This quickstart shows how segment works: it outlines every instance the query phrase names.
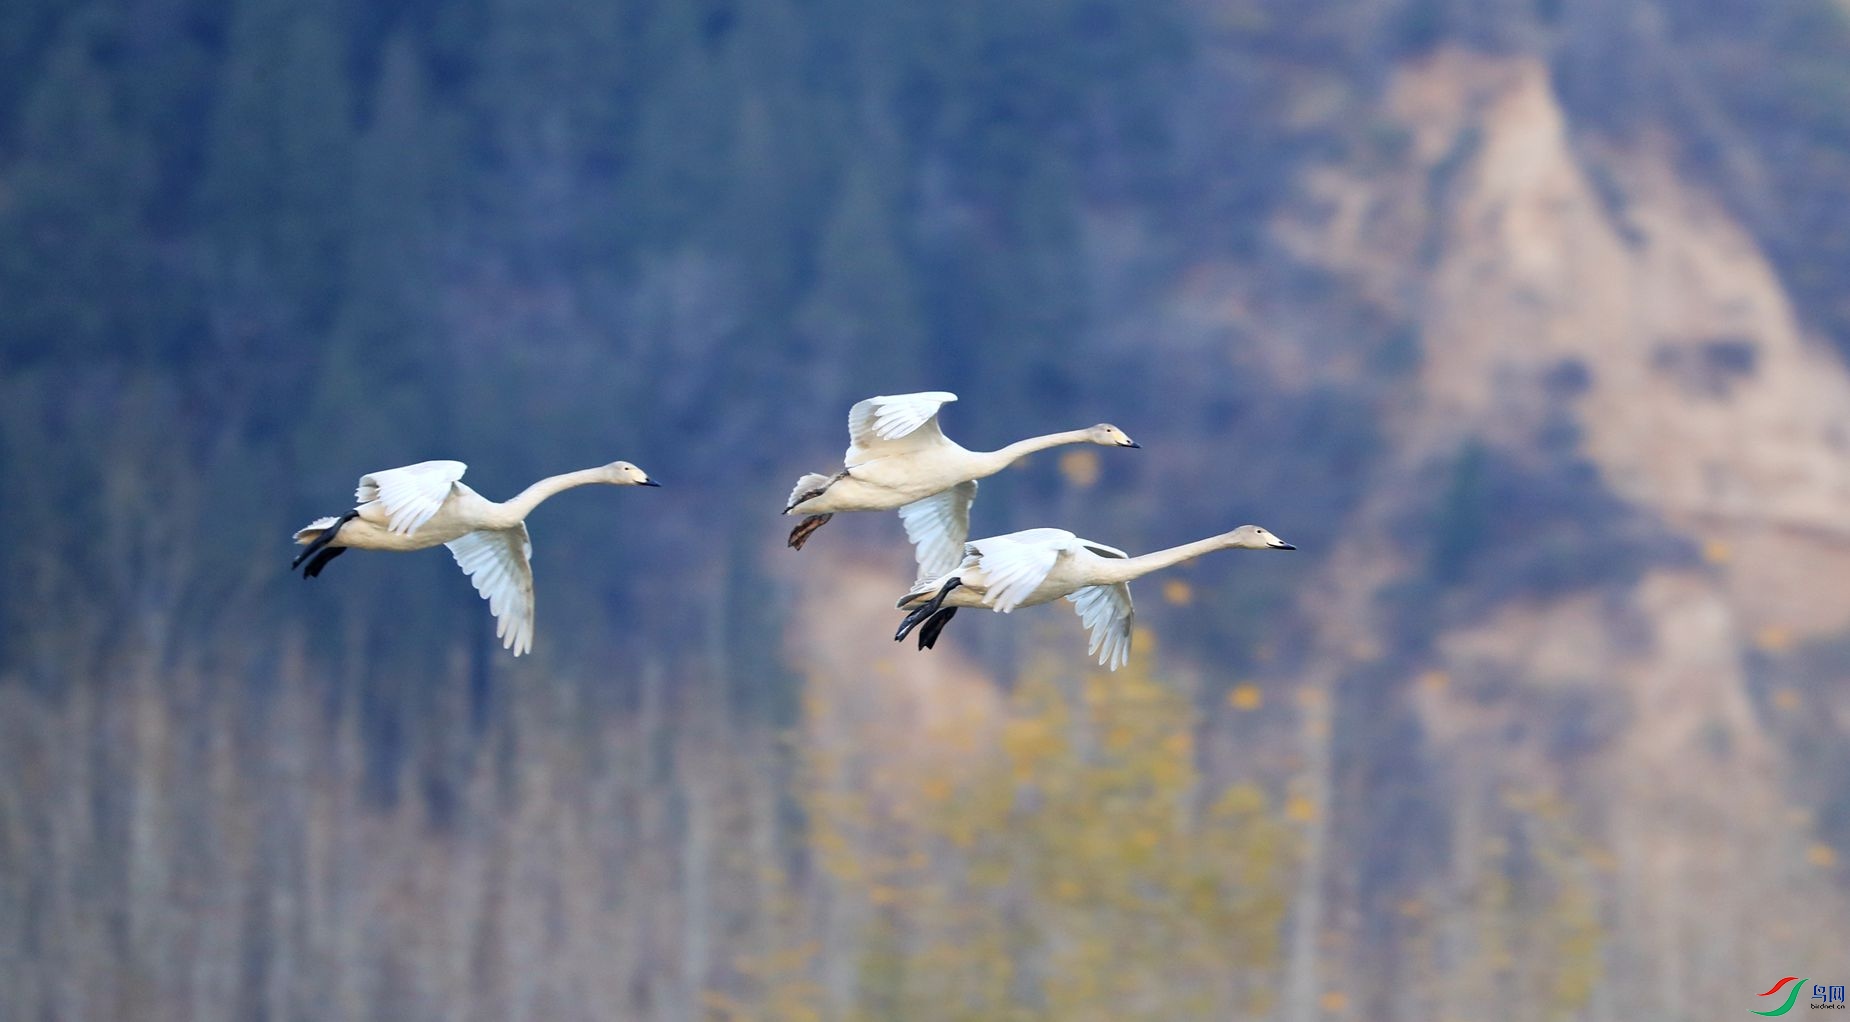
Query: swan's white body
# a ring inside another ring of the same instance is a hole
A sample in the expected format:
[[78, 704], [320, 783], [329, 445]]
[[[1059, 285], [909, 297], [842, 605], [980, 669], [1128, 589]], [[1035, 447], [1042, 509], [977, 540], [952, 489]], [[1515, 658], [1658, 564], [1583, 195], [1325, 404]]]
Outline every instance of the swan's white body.
[[[428, 461], [362, 476], [355, 494], [356, 506], [347, 516], [321, 518], [295, 533], [295, 543], [306, 546], [403, 551], [446, 545], [497, 618], [497, 636], [516, 657], [531, 650], [534, 624], [534, 598], [530, 561], [532, 546], [524, 520], [539, 503], [562, 490], [589, 484], [658, 486], [638, 467], [624, 461], [540, 480], [507, 502], [490, 501], [460, 481], [467, 467], [459, 461]], [[328, 529], [338, 529], [331, 538], [322, 538]], [[310, 576], [320, 569], [311, 561]]]
[[1089, 655], [1097, 655], [1099, 664], [1115, 671], [1128, 660], [1134, 616], [1129, 581], [1218, 549], [1296, 549], [1259, 526], [1247, 525], [1228, 533], [1136, 557], [1061, 529], [1039, 528], [968, 542], [959, 565], [941, 576], [920, 580], [896, 605], [902, 609], [915, 609], [931, 601], [953, 578], [960, 583], [941, 600], [942, 607], [983, 608], [1003, 613], [1064, 598], [1072, 602], [1090, 634]]
[[[836, 512], [898, 510], [914, 545], [921, 577], [939, 575], [955, 566], [961, 558], [977, 483], [1033, 452], [1078, 442], [1125, 447], [1139, 446], [1116, 427], [1108, 424], [1030, 438], [987, 452], [969, 450], [944, 436], [937, 417], [942, 406], [958, 399], [947, 391], [873, 397], [854, 404], [849, 415], [850, 445], [844, 457], [844, 470], [833, 477], [810, 473], [799, 480], [784, 512], [823, 518]], [[799, 525], [790, 543], [798, 548], [811, 530]]]

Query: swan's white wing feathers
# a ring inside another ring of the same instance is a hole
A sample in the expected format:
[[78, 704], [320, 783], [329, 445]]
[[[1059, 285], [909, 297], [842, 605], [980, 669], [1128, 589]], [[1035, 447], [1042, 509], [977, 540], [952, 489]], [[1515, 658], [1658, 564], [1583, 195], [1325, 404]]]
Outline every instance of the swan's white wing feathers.
[[922, 392], [913, 394], [878, 396], [858, 402], [851, 408], [849, 418], [850, 446], [844, 461], [849, 468], [869, 460], [927, 447], [945, 440], [936, 419], [941, 406], [958, 399], [950, 392]]
[[479, 594], [488, 601], [491, 613], [497, 620], [497, 636], [516, 657], [531, 650], [534, 627], [534, 590], [530, 566], [531, 544], [527, 528], [523, 523], [512, 529], [471, 531], [446, 544], [459, 566], [470, 578]]
[[975, 557], [987, 587], [985, 600], [996, 611], [1008, 613], [1028, 599], [1047, 577], [1060, 557], [1078, 538], [1065, 530], [1041, 528], [973, 541], [967, 545], [966, 555]]
[[1074, 604], [1078, 614], [1090, 634], [1088, 655], [1097, 655], [1099, 665], [1114, 671], [1128, 661], [1134, 617], [1131, 595], [1127, 583], [1085, 587], [1065, 597]]
[[389, 532], [410, 534], [436, 514], [466, 470], [466, 464], [457, 461], [435, 460], [368, 474], [362, 477], [354, 495], [360, 505], [377, 499], [388, 514]]
[[955, 569], [963, 559], [969, 528], [970, 511], [977, 489], [976, 481], [966, 481], [933, 495], [898, 508], [910, 542], [914, 545], [919, 578], [940, 578]]

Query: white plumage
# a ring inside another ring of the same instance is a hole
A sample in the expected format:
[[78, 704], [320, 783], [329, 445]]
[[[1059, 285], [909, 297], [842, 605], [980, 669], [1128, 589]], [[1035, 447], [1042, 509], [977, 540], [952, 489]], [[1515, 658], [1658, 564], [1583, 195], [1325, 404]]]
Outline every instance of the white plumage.
[[1120, 447], [1140, 446], [1111, 424], [1029, 438], [990, 452], [969, 451], [947, 438], [939, 427], [940, 408], [958, 398], [946, 391], [872, 397], [854, 404], [849, 413], [850, 444], [844, 456], [844, 470], [832, 476], [810, 472], [799, 479], [784, 511], [807, 516], [790, 534], [789, 545], [798, 549], [834, 512], [899, 510], [915, 551], [920, 577], [939, 575], [955, 566], [961, 557], [978, 480], [990, 476], [1032, 452], [1077, 442]]
[[470, 578], [478, 593], [488, 602], [491, 614], [497, 621], [496, 637], [517, 656], [531, 649], [534, 621], [534, 595], [530, 561], [532, 548], [526, 525], [522, 523], [514, 529], [470, 532], [446, 544], [457, 564]]
[[939, 574], [947, 571], [959, 561], [969, 529], [970, 514], [978, 484], [971, 479], [936, 494], [902, 506], [897, 510], [914, 549], [920, 575]]
[[[908, 449], [944, 439], [936, 418], [942, 405], [956, 401], [957, 395], [947, 392], [921, 392], [912, 394], [873, 397], [857, 403], [850, 409], [849, 424], [851, 447], [846, 463], [851, 466], [880, 454], [876, 452], [885, 447], [885, 454], [900, 449]], [[857, 449], [865, 453], [860, 457], [855, 456]]]
[[355, 491], [356, 506], [377, 500], [389, 518], [389, 531], [408, 535], [430, 520], [454, 491], [453, 486], [465, 473], [467, 466], [459, 461], [435, 460], [364, 475]]
[[405, 551], [445, 545], [488, 605], [497, 622], [497, 636], [516, 657], [531, 651], [534, 628], [534, 590], [530, 562], [532, 548], [525, 519], [540, 502], [565, 489], [590, 484], [657, 486], [656, 482], [635, 465], [623, 461], [542, 479], [507, 502], [490, 502], [460, 481], [467, 468], [462, 462], [438, 460], [363, 475], [356, 490], [356, 507], [343, 516], [319, 518], [294, 534], [295, 542], [307, 547], [291, 566], [304, 566], [304, 577], [315, 577], [330, 560], [347, 548]]
[[[897, 605], [910, 611], [895, 638], [900, 639], [945, 608], [979, 607], [1003, 613], [1064, 598], [1072, 603], [1090, 635], [1088, 654], [1113, 671], [1128, 661], [1134, 617], [1129, 581], [1216, 549], [1296, 549], [1262, 528], [1249, 524], [1222, 535], [1136, 557], [1061, 529], [1041, 528], [970, 541], [955, 568], [938, 576], [919, 580]], [[920, 648], [928, 648], [944, 625], [942, 620], [921, 634]]]

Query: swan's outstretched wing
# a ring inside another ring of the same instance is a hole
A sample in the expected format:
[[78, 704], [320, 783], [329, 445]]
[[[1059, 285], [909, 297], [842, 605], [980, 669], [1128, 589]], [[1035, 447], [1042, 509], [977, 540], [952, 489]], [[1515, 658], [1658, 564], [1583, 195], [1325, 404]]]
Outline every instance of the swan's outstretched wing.
[[936, 418], [941, 406], [958, 399], [950, 392], [922, 392], [911, 394], [873, 397], [856, 403], [851, 409], [849, 417], [850, 446], [845, 457], [845, 465], [850, 468], [872, 459], [919, 449], [945, 440]]
[[898, 511], [910, 541], [914, 545], [919, 579], [940, 577], [956, 568], [963, 558], [965, 543], [968, 535], [970, 510], [978, 488], [976, 481], [966, 481], [931, 496], [900, 507]]
[[512, 529], [472, 531], [446, 544], [458, 564], [469, 577], [479, 594], [488, 601], [491, 613], [497, 620], [497, 636], [517, 657], [531, 650], [534, 627], [534, 591], [530, 566], [531, 544], [527, 528], [523, 523]]
[[1028, 599], [1047, 577], [1060, 557], [1078, 538], [1065, 530], [1040, 528], [972, 541], [966, 545], [965, 565], [974, 558], [986, 585], [985, 601], [996, 611], [1008, 613]]
[[466, 464], [457, 461], [435, 460], [369, 474], [362, 477], [354, 495], [360, 505], [377, 499], [388, 514], [390, 532], [410, 534], [436, 514], [466, 470]]
[[1084, 588], [1064, 597], [1075, 604], [1075, 609], [1090, 634], [1088, 655], [1097, 654], [1099, 665], [1114, 671], [1128, 661], [1134, 616], [1131, 596], [1126, 582]]

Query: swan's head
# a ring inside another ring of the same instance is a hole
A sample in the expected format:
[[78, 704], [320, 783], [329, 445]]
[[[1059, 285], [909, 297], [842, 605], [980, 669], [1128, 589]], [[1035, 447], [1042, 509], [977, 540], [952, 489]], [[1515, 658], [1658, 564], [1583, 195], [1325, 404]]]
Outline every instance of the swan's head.
[[1294, 545], [1287, 543], [1264, 528], [1256, 525], [1244, 525], [1226, 535], [1230, 546], [1239, 548], [1291, 550], [1297, 549]]
[[1099, 445], [1135, 448], [1142, 446], [1137, 443], [1116, 426], [1106, 423], [1102, 423], [1088, 429], [1087, 434], [1088, 442]]
[[633, 464], [626, 461], [615, 461], [603, 467], [607, 482], [616, 485], [657, 486], [661, 485], [649, 477], [647, 473]]

